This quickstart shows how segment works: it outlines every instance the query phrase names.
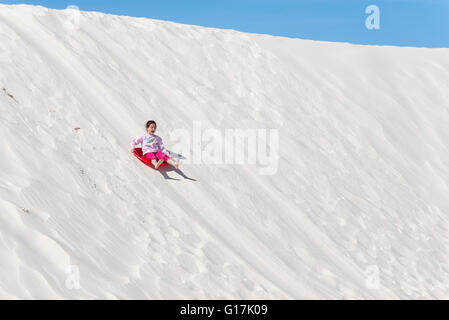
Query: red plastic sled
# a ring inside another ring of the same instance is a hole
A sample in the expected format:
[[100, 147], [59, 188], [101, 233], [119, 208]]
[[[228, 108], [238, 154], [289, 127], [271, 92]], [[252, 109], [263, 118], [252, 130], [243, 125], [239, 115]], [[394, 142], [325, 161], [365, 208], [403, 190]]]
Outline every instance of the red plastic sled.
[[[154, 169], [154, 167], [152, 163], [143, 156], [142, 152], [142, 148], [135, 148], [133, 154], [133, 155], [146, 165]], [[159, 168], [166, 165], [168, 164], [164, 161], [160, 166]]]

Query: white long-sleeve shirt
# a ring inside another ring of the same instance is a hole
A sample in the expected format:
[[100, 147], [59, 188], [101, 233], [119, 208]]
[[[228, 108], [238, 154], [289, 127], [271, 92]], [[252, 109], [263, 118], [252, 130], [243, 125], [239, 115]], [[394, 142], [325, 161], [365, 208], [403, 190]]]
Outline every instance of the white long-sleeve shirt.
[[143, 155], [150, 152], [162, 152], [166, 154], [168, 154], [168, 152], [165, 148], [163, 144], [162, 138], [156, 135], [151, 135], [147, 133], [146, 134], [133, 140], [131, 143], [131, 147], [134, 148], [141, 143], [142, 147], [142, 151]]

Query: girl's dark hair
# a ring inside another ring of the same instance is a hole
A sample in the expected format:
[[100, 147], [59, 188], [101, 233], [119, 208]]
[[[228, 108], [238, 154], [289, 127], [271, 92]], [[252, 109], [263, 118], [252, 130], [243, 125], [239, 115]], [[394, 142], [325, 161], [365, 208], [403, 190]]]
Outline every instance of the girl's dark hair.
[[148, 129], [152, 123], [153, 124], [157, 127], [157, 125], [155, 121], [151, 120], [147, 122], [146, 125], [146, 129]]

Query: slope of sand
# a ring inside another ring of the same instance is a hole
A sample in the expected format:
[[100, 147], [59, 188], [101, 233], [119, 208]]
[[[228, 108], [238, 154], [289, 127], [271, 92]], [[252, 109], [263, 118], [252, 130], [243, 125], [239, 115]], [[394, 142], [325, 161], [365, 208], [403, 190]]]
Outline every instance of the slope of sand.
[[[151, 20], [84, 12], [76, 19], [71, 12], [51, 10], [41, 7], [0, 5], [0, 90], [0, 164], [0, 298], [149, 298], [153, 299], [204, 298], [270, 299], [379, 298], [449, 298], [449, 49], [381, 47], [309, 41], [243, 33]], [[274, 175], [261, 175], [259, 165], [183, 163], [182, 172], [168, 171], [157, 172], [139, 163], [129, 152], [131, 139], [145, 132], [142, 127], [149, 118], [158, 120], [158, 132], [170, 150], [176, 147], [169, 134], [179, 128], [192, 132], [196, 120], [205, 128], [227, 129], [252, 128], [279, 129], [279, 163]]]

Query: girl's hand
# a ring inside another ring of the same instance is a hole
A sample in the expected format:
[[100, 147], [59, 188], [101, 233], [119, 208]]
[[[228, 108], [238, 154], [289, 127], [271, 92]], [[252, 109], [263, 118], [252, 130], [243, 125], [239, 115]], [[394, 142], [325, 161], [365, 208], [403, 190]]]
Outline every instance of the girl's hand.
[[135, 149], [133, 147], [131, 150], [131, 153], [134, 153]]

